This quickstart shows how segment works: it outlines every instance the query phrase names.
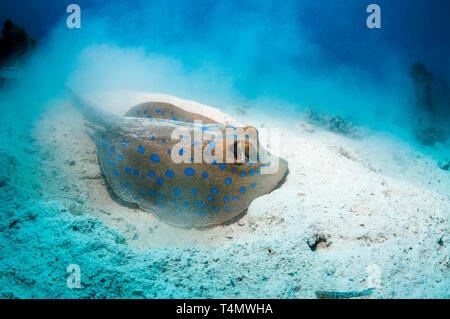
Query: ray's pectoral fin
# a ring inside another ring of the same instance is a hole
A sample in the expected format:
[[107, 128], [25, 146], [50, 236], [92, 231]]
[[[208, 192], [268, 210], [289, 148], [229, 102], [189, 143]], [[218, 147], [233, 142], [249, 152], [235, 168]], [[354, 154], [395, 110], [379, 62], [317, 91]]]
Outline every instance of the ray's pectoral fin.
[[161, 102], [145, 102], [137, 105], [129, 109], [123, 116], [129, 117], [150, 118], [158, 119], [162, 119], [192, 123], [196, 120], [200, 120], [205, 124], [213, 124], [217, 122], [207, 117], [200, 114], [186, 111], [176, 106], [169, 103]]

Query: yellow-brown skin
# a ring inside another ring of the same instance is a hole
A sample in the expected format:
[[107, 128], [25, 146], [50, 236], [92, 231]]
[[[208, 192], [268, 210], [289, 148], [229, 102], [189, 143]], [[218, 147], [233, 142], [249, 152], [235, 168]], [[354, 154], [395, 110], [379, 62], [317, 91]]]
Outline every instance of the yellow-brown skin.
[[[167, 103], [150, 102], [138, 105], [132, 108], [124, 115], [128, 118], [137, 117], [141, 121], [157, 124], [164, 129], [151, 131], [144, 129], [138, 132], [113, 129], [99, 132], [95, 139], [100, 165], [111, 187], [122, 200], [137, 204], [141, 208], [152, 212], [162, 220], [171, 224], [187, 227], [203, 227], [221, 224], [241, 214], [255, 198], [272, 191], [283, 179], [287, 172], [287, 162], [279, 158], [279, 170], [272, 174], [260, 174], [262, 161], [247, 161], [251, 148], [260, 149], [260, 154], [271, 155], [259, 145], [256, 129], [248, 138], [238, 142], [223, 138], [223, 150], [229, 150], [233, 157], [223, 164], [212, 164], [208, 162], [195, 163], [187, 162], [177, 163], [173, 162], [171, 151], [182, 141], [181, 137], [173, 139], [169, 133], [180, 125], [191, 133], [189, 144], [193, 143], [193, 135], [194, 125], [182, 122], [202, 120], [204, 126], [222, 133], [225, 137], [230, 126], [221, 125], [206, 117], [193, 113], [187, 112]], [[201, 147], [203, 152], [208, 150], [208, 140], [203, 140]], [[194, 148], [192, 144], [190, 156], [185, 154], [186, 158], [194, 157]], [[168, 130], [167, 125], [174, 128]], [[174, 116], [178, 121], [171, 120]]]

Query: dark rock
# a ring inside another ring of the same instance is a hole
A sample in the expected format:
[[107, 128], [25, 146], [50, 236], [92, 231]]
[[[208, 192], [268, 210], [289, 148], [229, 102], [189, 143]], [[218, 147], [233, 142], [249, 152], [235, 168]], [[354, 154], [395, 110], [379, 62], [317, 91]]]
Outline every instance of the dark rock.
[[450, 167], [450, 160], [446, 160], [448, 161], [439, 161], [438, 163], [438, 167], [444, 170], [448, 171]]
[[317, 234], [314, 234], [307, 242], [308, 245], [312, 251], [316, 251], [320, 246], [321, 243], [323, 243], [327, 246], [329, 246], [331, 243], [326, 236]]
[[6, 186], [9, 182], [10, 181], [9, 177], [5, 176], [0, 176], [0, 187]]
[[2, 35], [0, 38], [0, 66], [16, 62], [25, 56], [36, 44], [34, 40], [28, 36], [24, 29], [15, 24], [10, 20], [4, 22], [2, 31]]

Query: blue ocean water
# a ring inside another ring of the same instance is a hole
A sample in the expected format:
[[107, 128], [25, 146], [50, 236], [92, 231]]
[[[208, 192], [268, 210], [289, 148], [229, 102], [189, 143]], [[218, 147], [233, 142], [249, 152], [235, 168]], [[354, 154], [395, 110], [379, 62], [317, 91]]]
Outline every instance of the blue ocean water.
[[[31, 132], [51, 105], [66, 98], [65, 84], [82, 94], [106, 91], [123, 90], [163, 93], [224, 109], [243, 104], [256, 115], [262, 114], [283, 120], [297, 113], [300, 121], [305, 110], [310, 109], [352, 120], [356, 125], [396, 136], [435, 161], [444, 162], [449, 160], [448, 138], [450, 97], [447, 84], [450, 76], [449, 12], [450, 4], [445, 0], [426, 1], [380, 0], [375, 2], [381, 9], [381, 28], [368, 29], [366, 7], [374, 1], [349, 0], [345, 1], [184, 1], [180, 0], [158, 1], [77, 1], [81, 9], [81, 29], [69, 29], [66, 24], [66, 2], [44, 0], [0, 2], [0, 22], [10, 18], [25, 29], [39, 44], [21, 67], [22, 76], [12, 97], [1, 92], [1, 175], [2, 207], [5, 212], [1, 219], [1, 298], [24, 297], [148, 297], [271, 297], [294, 298], [298, 296], [291, 282], [269, 281], [275, 288], [263, 286], [265, 275], [276, 277], [278, 260], [268, 264], [258, 263], [251, 268], [256, 278], [250, 283], [235, 284], [231, 277], [247, 264], [245, 249], [234, 248], [226, 251], [211, 251], [196, 247], [185, 250], [161, 247], [141, 252], [129, 248], [120, 234], [88, 215], [79, 216], [56, 200], [50, 202], [45, 187], [34, 179], [41, 174]], [[431, 87], [433, 106], [432, 112], [417, 105], [417, 90], [411, 77], [411, 65], [420, 61], [434, 77]], [[66, 268], [75, 258], [81, 266], [87, 283], [82, 290], [68, 290], [65, 283]], [[418, 287], [414, 297], [448, 297], [448, 281]], [[417, 124], [423, 113], [439, 124], [436, 132], [426, 132], [417, 138]], [[205, 271], [197, 271], [189, 278], [175, 275], [206, 259]], [[382, 294], [377, 297], [409, 297], [398, 281], [391, 295]], [[287, 278], [310, 276], [310, 269], [290, 270]], [[424, 145], [422, 136], [430, 134], [442, 139], [434, 145]], [[302, 255], [303, 251], [294, 244], [289, 247], [292, 254]], [[266, 252], [265, 242], [250, 248]], [[220, 273], [217, 280], [210, 279], [208, 271]], [[216, 267], [212, 261], [221, 259], [221, 265]], [[48, 173], [56, 179], [57, 169]], [[313, 297], [308, 291], [299, 296]], [[65, 185], [54, 185], [63, 192]], [[173, 274], [165, 275], [167, 268]]]
[[345, 1], [340, 3], [297, 1], [244, 1], [166, 1], [117, 1], [112, 4], [107, 1], [78, 1], [82, 14], [82, 29], [68, 29], [65, 24], [65, 5], [51, 1], [29, 2], [2, 2], [0, 9], [0, 19], [11, 17], [40, 42], [35, 64], [37, 82], [52, 84], [72, 80], [92, 91], [103, 88], [130, 88], [167, 93], [218, 106], [235, 103], [243, 99], [254, 100], [270, 99], [270, 105], [258, 106], [277, 109], [277, 103], [288, 103], [296, 107], [314, 107], [345, 115], [354, 115], [367, 122], [376, 125], [404, 120], [404, 113], [411, 114], [409, 97], [412, 90], [409, 69], [412, 63], [420, 60], [436, 77], [435, 86], [441, 80], [448, 81], [449, 69], [448, 21], [446, 17], [449, 7], [447, 1], [434, 1], [432, 5], [424, 1], [377, 1], [382, 11], [381, 29], [369, 29], [366, 25], [368, 1]]

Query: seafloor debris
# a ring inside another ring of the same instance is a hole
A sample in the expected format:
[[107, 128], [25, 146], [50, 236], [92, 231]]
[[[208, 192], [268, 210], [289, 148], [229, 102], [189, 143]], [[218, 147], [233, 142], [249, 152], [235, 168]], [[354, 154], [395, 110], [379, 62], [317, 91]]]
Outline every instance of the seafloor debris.
[[341, 117], [336, 115], [331, 115], [324, 113], [319, 113], [311, 109], [307, 109], [305, 112], [305, 116], [306, 120], [310, 123], [324, 128], [332, 132], [338, 133], [352, 137], [360, 137], [361, 133], [359, 129], [351, 122], [347, 121]]
[[[442, 108], [439, 107], [439, 99], [433, 99], [432, 88], [432, 84], [434, 80], [433, 74], [427, 70], [423, 63], [417, 62], [410, 66], [410, 76], [413, 83], [415, 99], [416, 116], [414, 128], [414, 133], [418, 141], [424, 145], [433, 146], [439, 142], [445, 142], [448, 137], [446, 117], [448, 120], [448, 112], [443, 112]], [[446, 84], [444, 80], [443, 84], [444, 92]]]
[[234, 111], [239, 115], [245, 115], [246, 113], [246, 109], [243, 107], [245, 106], [239, 105], [236, 107], [235, 107]]
[[11, 176], [15, 174], [16, 172], [17, 161], [16, 160], [13, 156], [9, 155], [4, 152], [0, 152], [0, 187], [7, 185], [10, 182]]
[[326, 291], [322, 291], [320, 290], [315, 292], [317, 298], [324, 299], [337, 299], [352, 298], [366, 296], [371, 295], [373, 292], [374, 288], [370, 288], [360, 291], [340, 292]]
[[438, 167], [444, 170], [448, 171], [450, 167], [450, 160], [445, 160], [447, 161], [439, 161], [438, 163]]
[[338, 151], [340, 155], [344, 156], [346, 158], [355, 162], [357, 162], [362, 163], [362, 162], [354, 153], [354, 152], [348, 150], [342, 147], [340, 147]]
[[308, 239], [307, 243], [311, 250], [314, 251], [321, 247], [327, 247], [331, 245], [331, 240], [329, 240], [328, 236], [318, 234], [314, 234], [311, 238]]

